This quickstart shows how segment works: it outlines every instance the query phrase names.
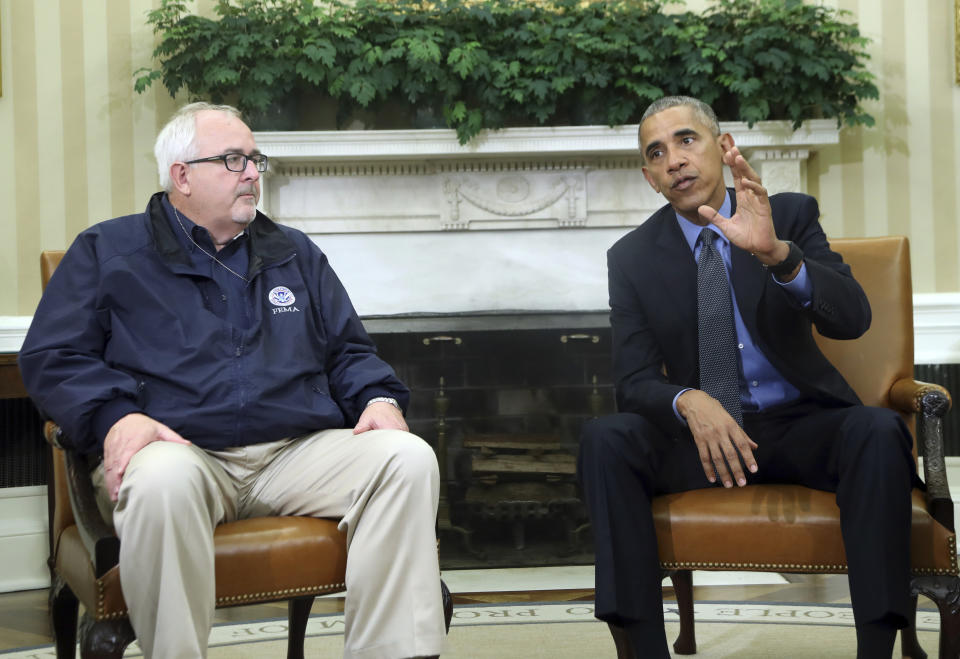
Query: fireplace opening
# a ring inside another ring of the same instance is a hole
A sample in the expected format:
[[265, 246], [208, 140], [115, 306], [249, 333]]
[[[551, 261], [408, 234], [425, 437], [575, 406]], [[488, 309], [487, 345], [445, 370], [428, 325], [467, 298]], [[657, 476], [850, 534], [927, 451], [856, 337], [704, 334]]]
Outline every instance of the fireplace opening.
[[[593, 563], [593, 553], [587, 516], [575, 473], [580, 425], [589, 418], [614, 411], [609, 351], [610, 335], [605, 316], [593, 314], [585, 328], [583, 318], [573, 325], [519, 330], [491, 316], [483, 329], [462, 329], [462, 317], [445, 316], [446, 325], [433, 320], [426, 331], [400, 331], [372, 333], [380, 352], [413, 391], [407, 417], [411, 430], [429, 442], [437, 452], [441, 471], [441, 499], [438, 517], [441, 565], [444, 569]], [[551, 316], [536, 316], [543, 323]]]

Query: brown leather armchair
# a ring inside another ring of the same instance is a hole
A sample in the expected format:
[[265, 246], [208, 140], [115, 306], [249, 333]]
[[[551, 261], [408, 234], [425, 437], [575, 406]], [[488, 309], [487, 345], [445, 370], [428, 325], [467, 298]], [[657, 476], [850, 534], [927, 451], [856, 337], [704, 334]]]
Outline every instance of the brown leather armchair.
[[[134, 637], [120, 585], [118, 563], [120, 542], [98, 512], [88, 464], [83, 457], [60, 446], [61, 431], [53, 422], [47, 422], [44, 433], [52, 448], [52, 465], [49, 493], [52, 502], [50, 523], [51, 555], [48, 562], [51, 572], [50, 606], [58, 658], [74, 658], [77, 638], [78, 602], [85, 608], [79, 627], [82, 658], [119, 658]], [[303, 658], [305, 630], [315, 595], [345, 591], [346, 543], [334, 520], [303, 517], [262, 517], [221, 524], [214, 533], [217, 608], [267, 602], [289, 600], [288, 658]], [[42, 280], [45, 285], [65, 252], [48, 250], [41, 255]], [[452, 615], [452, 601], [446, 585], [441, 582], [447, 629]]]
[[[940, 657], [957, 657], [960, 652], [960, 594], [953, 515], [944, 462], [942, 419], [951, 406], [950, 394], [940, 386], [914, 381], [913, 310], [908, 240], [902, 237], [832, 240], [832, 248], [841, 254], [868, 295], [873, 311], [872, 327], [863, 337], [848, 342], [817, 338], [820, 348], [845, 377], [866, 405], [894, 408], [907, 421], [922, 449], [925, 491], [914, 490], [911, 533], [912, 595], [925, 594], [937, 603], [941, 616]], [[673, 580], [680, 616], [680, 632], [673, 649], [679, 654], [695, 654], [691, 569], [807, 573], [846, 573], [846, 559], [840, 531], [839, 511], [834, 494], [793, 485], [753, 485], [742, 488], [700, 490], [655, 497], [653, 507], [661, 567]], [[917, 659], [927, 656], [918, 645], [914, 626], [902, 631], [904, 655]], [[620, 658], [627, 656], [623, 642], [615, 633]]]

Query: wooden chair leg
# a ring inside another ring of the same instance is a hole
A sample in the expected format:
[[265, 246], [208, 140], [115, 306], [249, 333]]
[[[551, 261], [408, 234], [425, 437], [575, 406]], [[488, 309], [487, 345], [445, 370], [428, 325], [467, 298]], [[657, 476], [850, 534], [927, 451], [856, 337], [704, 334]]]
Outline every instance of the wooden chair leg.
[[923, 594], [936, 603], [940, 613], [941, 627], [940, 632], [939, 655], [940, 659], [957, 659], [960, 655], [960, 577], [952, 576], [922, 576], [911, 579], [911, 595]]
[[54, 571], [48, 600], [53, 634], [55, 642], [56, 653], [57, 659], [75, 659], [79, 602], [67, 584]]
[[79, 627], [80, 641], [80, 653], [82, 659], [121, 659], [127, 646], [136, 638], [128, 618], [114, 620], [94, 621], [86, 611], [81, 618]]
[[679, 634], [673, 645], [675, 653], [683, 655], [696, 653], [696, 644], [693, 607], [692, 574], [691, 570], [676, 570], [669, 573], [674, 588], [679, 617]]
[[608, 627], [613, 637], [617, 652], [617, 659], [636, 659], [637, 655], [632, 642], [626, 630], [621, 627], [608, 622]]
[[918, 596], [914, 595], [912, 598], [911, 614], [908, 627], [901, 630], [901, 656], [905, 659], [926, 659], [927, 655], [920, 645], [917, 635], [916, 624], [916, 613], [918, 601]]
[[287, 659], [304, 659], [304, 653], [305, 633], [314, 599], [313, 595], [289, 600], [288, 605], [288, 636]]

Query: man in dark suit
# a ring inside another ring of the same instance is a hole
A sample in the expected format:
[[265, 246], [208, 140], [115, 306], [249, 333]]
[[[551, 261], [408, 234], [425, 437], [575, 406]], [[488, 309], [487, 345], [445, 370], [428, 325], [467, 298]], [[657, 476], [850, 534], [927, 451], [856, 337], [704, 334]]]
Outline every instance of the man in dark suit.
[[[865, 294], [837, 253], [832, 252], [819, 223], [817, 202], [807, 195], [788, 193], [769, 196], [729, 135], [721, 134], [713, 109], [692, 97], [666, 97], [651, 105], [640, 120], [639, 137], [645, 179], [670, 202], [608, 250], [608, 263], [614, 369], [619, 413], [588, 422], [583, 429], [578, 470], [593, 524], [596, 550], [596, 616], [630, 638], [638, 657], [669, 657], [663, 623], [661, 580], [650, 500], [656, 494], [719, 486], [731, 487], [764, 482], [797, 483], [836, 493], [840, 510], [860, 657], [891, 657], [895, 634], [908, 620], [910, 492], [915, 477], [909, 432], [895, 412], [865, 406], [814, 344], [811, 329], [838, 340], [858, 337], [870, 327], [870, 308]], [[705, 283], [712, 258], [726, 305], [716, 311], [716, 289]], [[735, 187], [724, 187], [723, 165], [729, 166]]]

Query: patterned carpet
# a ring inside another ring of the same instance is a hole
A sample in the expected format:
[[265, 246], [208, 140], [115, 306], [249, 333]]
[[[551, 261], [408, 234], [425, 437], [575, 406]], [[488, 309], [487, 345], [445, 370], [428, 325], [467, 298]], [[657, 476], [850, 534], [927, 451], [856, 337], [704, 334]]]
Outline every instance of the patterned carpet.
[[[594, 619], [590, 603], [549, 602], [456, 607], [444, 659], [615, 659], [616, 653], [606, 626]], [[855, 656], [855, 638], [850, 606], [826, 605], [725, 602], [697, 602], [695, 611], [698, 648], [697, 657], [710, 659], [724, 657], [814, 659]], [[286, 620], [277, 619], [215, 626], [211, 635], [210, 659], [265, 659], [285, 657]], [[343, 620], [341, 615], [312, 615], [307, 631], [306, 657], [332, 658], [341, 656], [343, 645]], [[920, 611], [917, 619], [920, 641], [927, 653], [936, 657], [938, 639], [939, 617], [935, 611]], [[37, 659], [55, 656], [49, 646], [0, 652], [2, 659]], [[678, 627], [672, 603], [665, 603], [668, 639], [674, 640]], [[142, 656], [134, 644], [125, 656]], [[901, 656], [898, 648], [893, 656]]]

